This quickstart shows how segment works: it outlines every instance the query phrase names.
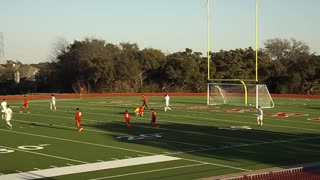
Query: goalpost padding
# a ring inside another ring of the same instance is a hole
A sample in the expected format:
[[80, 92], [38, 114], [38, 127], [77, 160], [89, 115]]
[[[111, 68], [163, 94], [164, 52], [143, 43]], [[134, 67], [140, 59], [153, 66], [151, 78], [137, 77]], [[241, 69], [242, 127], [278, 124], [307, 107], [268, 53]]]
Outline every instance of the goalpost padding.
[[207, 105], [216, 105], [227, 104], [232, 105], [249, 106], [253, 106], [257, 107], [259, 104], [263, 108], [274, 108], [274, 103], [266, 85], [264, 84], [242, 84], [222, 83], [208, 83], [207, 88]]

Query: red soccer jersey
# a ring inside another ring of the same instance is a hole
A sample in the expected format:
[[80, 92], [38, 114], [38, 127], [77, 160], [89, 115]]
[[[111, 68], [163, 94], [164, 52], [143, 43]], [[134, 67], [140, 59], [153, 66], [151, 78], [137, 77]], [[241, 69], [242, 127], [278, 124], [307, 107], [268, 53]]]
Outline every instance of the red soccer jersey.
[[77, 121], [81, 121], [82, 117], [81, 115], [83, 114], [79, 111], [77, 112], [76, 113], [76, 119]]
[[124, 119], [128, 122], [130, 121], [130, 117], [129, 113], [124, 113], [126, 114], [123, 114]]
[[152, 119], [155, 120], [156, 120], [156, 112], [153, 111], [152, 114]]
[[144, 95], [142, 96], [143, 102], [147, 102], [147, 97]]
[[144, 109], [145, 108], [141, 107], [139, 109], [139, 114], [143, 114], [144, 113]]
[[28, 101], [27, 97], [24, 97], [24, 106], [27, 106], [28, 105]]

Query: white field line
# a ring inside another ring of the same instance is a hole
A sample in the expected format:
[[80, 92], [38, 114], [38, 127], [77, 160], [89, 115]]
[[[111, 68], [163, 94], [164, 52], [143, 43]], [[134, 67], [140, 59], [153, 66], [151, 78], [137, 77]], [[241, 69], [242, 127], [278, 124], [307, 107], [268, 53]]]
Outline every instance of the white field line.
[[0, 145], [0, 147], [13, 150], [18, 151], [19, 151], [27, 153], [39, 155], [48, 157], [53, 158], [65, 160], [79, 163], [83, 163], [84, 164], [89, 162], [87, 162], [78, 160], [67, 158], [62, 157], [58, 156], [51, 155], [42, 153], [35, 152], [33, 151], [29, 151], [16, 148], [13, 148], [5, 146]]
[[90, 143], [91, 142], [80, 141], [68, 139], [61, 138], [49, 136], [42, 135], [29, 133], [16, 131], [0, 129], [0, 131], [3, 131], [12, 133], [28, 135], [33, 136], [45, 138], [58, 140], [62, 141], [78, 143], [83, 144], [96, 146], [119, 150], [128, 151], [139, 153], [152, 155], [156, 155], [153, 153], [152, 153], [141, 151], [130, 149], [118, 147], [110, 146], [102, 144]]
[[142, 165], [154, 163], [172, 161], [176, 160], [180, 160], [180, 158], [162, 155], [153, 155], [155, 156], [150, 156], [134, 158], [129, 159], [119, 160], [104, 162], [99, 162], [87, 164], [69, 166], [65, 167], [52, 168], [48, 169], [38, 170], [26, 172], [10, 174], [0, 176], [1, 179], [8, 179], [13, 180], [24, 179], [26, 180], [31, 179], [42, 178], [46, 178], [65, 175], [81, 173], [102, 170], [118, 168], [138, 165]]
[[158, 169], [154, 170], [144, 171], [132, 173], [122, 174], [120, 175], [108, 176], [97, 178], [89, 179], [91, 180], [95, 180], [110, 179], [119, 177], [123, 177], [127, 176], [143, 174], [156, 172], [172, 170], [176, 169], [180, 169], [185, 168], [199, 166], [206, 165], [208, 164], [204, 164], [202, 163], [200, 164], [196, 164], [180, 166], [173, 167], [167, 168]]

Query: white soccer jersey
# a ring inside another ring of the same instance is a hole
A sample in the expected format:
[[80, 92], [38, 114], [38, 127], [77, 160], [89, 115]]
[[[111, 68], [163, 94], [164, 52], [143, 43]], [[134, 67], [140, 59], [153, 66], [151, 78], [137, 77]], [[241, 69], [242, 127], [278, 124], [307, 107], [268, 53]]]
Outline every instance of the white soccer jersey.
[[52, 96], [51, 101], [52, 104], [55, 105], [56, 100], [54, 96]]
[[12, 113], [13, 113], [11, 109], [12, 108], [7, 108], [5, 111], [5, 119], [6, 121], [10, 121], [12, 117]]
[[167, 95], [164, 97], [165, 105], [168, 106], [169, 106], [170, 97]]
[[2, 101], [1, 104], [2, 111], [0, 112], [5, 112], [5, 111], [7, 108], [7, 102], [6, 101]]

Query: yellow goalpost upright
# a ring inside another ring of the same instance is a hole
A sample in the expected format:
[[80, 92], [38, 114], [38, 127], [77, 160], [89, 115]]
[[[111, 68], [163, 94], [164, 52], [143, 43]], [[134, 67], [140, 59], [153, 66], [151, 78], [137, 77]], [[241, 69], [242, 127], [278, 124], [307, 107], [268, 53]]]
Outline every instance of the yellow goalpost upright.
[[[248, 87], [250, 87], [250, 90], [253, 85], [253, 84], [246, 84], [246, 82], [253, 82], [256, 88], [255, 89], [255, 103], [254, 101], [255, 106], [261, 105], [263, 104], [265, 108], [272, 108], [274, 107], [274, 103], [266, 85], [259, 85], [258, 74], [258, 15], [259, 1], [255, 0], [255, 56], [255, 72], [254, 79], [240, 79], [242, 78], [234, 79], [221, 79], [211, 78], [210, 69], [210, 59], [211, 61], [210, 54], [210, 0], [207, 0], [206, 4], [207, 10], [207, 72], [208, 76], [207, 78], [210, 83], [208, 83], [207, 104], [209, 105], [213, 105], [210, 101], [211, 96], [211, 92], [212, 86], [217, 88], [214, 88], [213, 89], [218, 92], [212, 94], [222, 97], [223, 98], [229, 97], [228, 96], [227, 94], [223, 95], [221, 94], [223, 89], [220, 87], [218, 88], [217, 89], [218, 84], [222, 85], [223, 83], [213, 83], [214, 82], [238, 82], [242, 83], [240, 84], [243, 88], [243, 95], [244, 93], [243, 104], [246, 105], [251, 105], [249, 97], [253, 94], [249, 95], [250, 91], [249, 92]], [[262, 91], [267, 94], [267, 98], [263, 98], [264, 102], [268, 101], [267, 103], [263, 103], [259, 100], [261, 100], [261, 93], [259, 93], [260, 88], [264, 89]], [[229, 102], [225, 99], [223, 101], [219, 101], [224, 103]], [[235, 85], [237, 84], [233, 84], [231, 85]], [[268, 99], [270, 100], [265, 100]]]

